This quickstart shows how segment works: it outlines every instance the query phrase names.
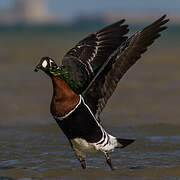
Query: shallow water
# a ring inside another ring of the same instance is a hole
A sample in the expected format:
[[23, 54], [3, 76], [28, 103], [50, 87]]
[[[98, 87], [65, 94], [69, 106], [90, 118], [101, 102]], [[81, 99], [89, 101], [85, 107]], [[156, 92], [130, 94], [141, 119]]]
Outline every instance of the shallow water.
[[87, 170], [82, 170], [71, 149], [68, 142], [57, 126], [54, 123], [53, 125], [24, 128], [5, 127], [1, 128], [0, 137], [1, 146], [0, 151], [0, 156], [1, 160], [0, 165], [0, 176], [10, 177], [16, 179], [62, 179], [122, 179], [161, 179], [171, 180], [180, 178], [180, 133], [179, 135], [180, 126], [167, 125], [159, 124], [155, 130], [153, 126], [147, 125], [134, 128], [130, 127], [108, 127], [109, 132], [120, 137], [136, 138], [136, 142], [124, 149], [118, 149], [114, 152], [111, 153], [112, 161], [116, 169], [114, 172], [111, 172], [105, 162], [104, 156], [101, 154], [88, 154], [87, 159]]
[[0, 180], [11, 179], [29, 180], [34, 179], [54, 179], [73, 180], [90, 179], [107, 180], [111, 179], [134, 180], [180, 180], [180, 113], [179, 109], [180, 105], [180, 60], [179, 45], [180, 29], [178, 26], [175, 32], [171, 30], [164, 33], [161, 39], [158, 40], [141, 59], [126, 75], [121, 81], [116, 91], [110, 100], [102, 114], [103, 124], [110, 134], [123, 138], [135, 138], [136, 142], [124, 149], [117, 150], [111, 154], [113, 164], [117, 170], [112, 173], [109, 169], [102, 154], [92, 154], [87, 156], [87, 163], [88, 169], [83, 172], [71, 149], [67, 140], [58, 127], [52, 118], [49, 112], [49, 105], [51, 100], [52, 88], [50, 81], [43, 73], [34, 73], [33, 70], [36, 64], [42, 56], [52, 56], [57, 62], [70, 47], [86, 33], [69, 33], [48, 32], [40, 34], [35, 32], [7, 32], [0, 32], [0, 112]]

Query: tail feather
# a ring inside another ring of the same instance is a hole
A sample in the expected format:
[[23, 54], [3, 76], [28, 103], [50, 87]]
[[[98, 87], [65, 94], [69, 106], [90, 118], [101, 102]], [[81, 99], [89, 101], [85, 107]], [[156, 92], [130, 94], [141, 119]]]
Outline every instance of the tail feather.
[[117, 138], [118, 146], [119, 148], [123, 148], [134, 142], [136, 140], [130, 139], [125, 139]]

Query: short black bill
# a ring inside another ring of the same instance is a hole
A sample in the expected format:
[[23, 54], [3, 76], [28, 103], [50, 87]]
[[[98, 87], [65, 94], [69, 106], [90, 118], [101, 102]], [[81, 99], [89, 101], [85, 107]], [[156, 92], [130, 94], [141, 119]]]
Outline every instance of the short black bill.
[[35, 67], [34, 71], [36, 72], [40, 71], [38, 70], [41, 69], [41, 65], [39, 64]]
[[35, 68], [34, 71], [37, 72], [38, 72], [39, 69]]

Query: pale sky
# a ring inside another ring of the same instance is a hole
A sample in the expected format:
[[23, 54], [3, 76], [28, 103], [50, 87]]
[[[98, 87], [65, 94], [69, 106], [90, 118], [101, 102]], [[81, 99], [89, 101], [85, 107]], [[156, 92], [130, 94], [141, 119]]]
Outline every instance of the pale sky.
[[[172, 12], [177, 11], [175, 12], [180, 12], [180, 0], [89, 0], [45, 0], [46, 3], [47, 1], [47, 5], [52, 13], [59, 14], [63, 15], [68, 18], [71, 18], [82, 12], [93, 13], [100, 13], [106, 11], [134, 10], [141, 11], [149, 9], [159, 11], [166, 12], [164, 13]], [[14, 1], [12, 0], [0, 0], [0, 8], [5, 8], [9, 6]]]

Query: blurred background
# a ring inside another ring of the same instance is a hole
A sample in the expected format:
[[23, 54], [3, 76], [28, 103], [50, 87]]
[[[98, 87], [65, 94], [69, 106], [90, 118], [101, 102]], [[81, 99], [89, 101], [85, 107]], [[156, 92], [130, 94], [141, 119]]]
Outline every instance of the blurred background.
[[180, 87], [179, 78], [180, 76], [179, 65], [180, 11], [180, 4], [179, 0], [168, 1], [168, 0], [135, 1], [130, 0], [124, 1], [112, 1], [100, 0], [96, 2], [95, 0], [89, 1], [79, 0], [75, 2], [69, 0], [65, 1], [51, 0], [0, 0], [0, 60], [1, 58], [0, 75], [1, 82], [0, 87], [0, 92], [1, 106], [0, 110], [1, 116], [1, 123], [15, 123], [19, 122], [26, 123], [51, 123], [52, 119], [49, 113], [49, 105], [51, 98], [51, 84], [47, 77], [43, 74], [33, 72], [34, 67], [42, 56], [49, 56], [55, 59], [59, 63], [65, 53], [74, 45], [86, 35], [104, 26], [124, 18], [126, 19], [126, 23], [130, 25], [130, 35], [138, 30], [151, 23], [165, 13], [171, 21], [168, 24], [168, 29], [162, 33], [162, 37], [157, 40], [146, 54], [141, 59], [126, 75], [120, 84], [118, 89], [108, 104], [104, 113], [105, 119], [115, 119], [114, 123], [118, 123], [121, 121], [127, 123], [152, 123], [156, 122], [169, 123], [179, 123], [180, 110], [179, 112], [180, 103], [178, 100]]
[[[167, 30], [161, 33], [162, 35], [149, 49], [137, 63], [129, 70], [121, 81], [116, 91], [108, 103], [102, 115], [106, 129], [115, 134], [127, 137], [140, 138], [147, 137], [144, 143], [150, 145], [153, 141], [155, 144], [164, 143], [169, 144], [174, 147], [171, 143], [176, 142], [176, 153], [167, 156], [166, 162], [171, 160], [174, 163], [178, 157], [179, 150], [180, 130], [180, 48], [180, 0], [128, 0], [124, 1], [120, 0], [93, 0], [89, 1], [79, 0], [74, 1], [70, 0], [0, 0], [0, 102], [0, 141], [4, 146], [0, 150], [2, 153], [6, 152], [1, 158], [0, 171], [2, 166], [10, 165], [17, 166], [17, 164], [29, 163], [30, 171], [34, 168], [47, 168], [47, 164], [39, 163], [43, 166], [41, 167], [36, 164], [41, 162], [41, 151], [45, 151], [42, 147], [47, 147], [45, 148], [55, 166], [60, 163], [53, 159], [54, 153], [54, 149], [60, 141], [67, 144], [63, 137], [59, 140], [59, 130], [50, 114], [49, 108], [52, 94], [52, 86], [48, 77], [42, 72], [37, 73], [33, 72], [35, 66], [42, 56], [51, 56], [58, 64], [65, 53], [80, 40], [88, 34], [121, 19], [126, 19], [125, 23], [129, 25], [130, 31], [130, 35], [146, 26], [165, 14], [170, 18]], [[145, 164], [148, 157], [144, 154], [144, 159], [135, 155], [139, 158], [133, 156], [128, 163]], [[157, 149], [149, 148], [153, 157], [161, 155], [157, 154], [153, 156], [153, 152], [157, 152]], [[165, 147], [158, 152], [172, 152]], [[147, 166], [156, 168], [159, 161]], [[77, 166], [76, 161], [64, 165], [70, 166], [74, 163], [73, 168]], [[25, 150], [30, 151], [31, 156], [26, 156]], [[28, 142], [27, 148], [24, 149], [25, 144], [21, 142]], [[134, 148], [133, 153], [138, 149], [138, 144]], [[45, 142], [49, 138], [50, 145]], [[165, 137], [173, 137], [176, 139], [170, 138], [161, 139]], [[42, 154], [44, 159], [47, 154]], [[147, 139], [155, 136], [155, 139]], [[124, 164], [125, 170], [128, 164]], [[41, 143], [41, 147], [36, 147]], [[66, 152], [66, 148], [61, 153]], [[138, 162], [140, 158], [143, 162]], [[131, 154], [131, 151], [125, 153]], [[70, 153], [67, 158], [71, 157]], [[172, 170], [173, 174], [177, 174]], [[33, 162], [30, 161], [34, 158]]]

